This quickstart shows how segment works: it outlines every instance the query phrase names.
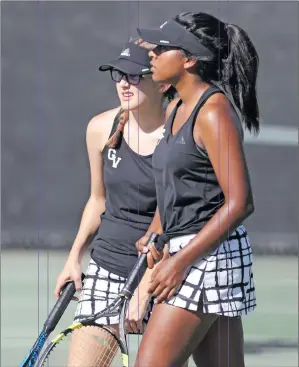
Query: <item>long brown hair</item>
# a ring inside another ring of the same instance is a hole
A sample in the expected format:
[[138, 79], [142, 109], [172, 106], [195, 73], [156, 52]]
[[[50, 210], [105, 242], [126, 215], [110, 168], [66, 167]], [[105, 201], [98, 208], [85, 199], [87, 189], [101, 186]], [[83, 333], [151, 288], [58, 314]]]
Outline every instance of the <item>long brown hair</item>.
[[107, 147], [112, 148], [118, 148], [120, 143], [123, 136], [124, 128], [125, 125], [129, 119], [129, 111], [126, 111], [122, 109], [121, 108], [115, 117], [114, 122], [118, 121], [117, 127], [115, 132], [114, 133], [109, 139], [106, 144]]

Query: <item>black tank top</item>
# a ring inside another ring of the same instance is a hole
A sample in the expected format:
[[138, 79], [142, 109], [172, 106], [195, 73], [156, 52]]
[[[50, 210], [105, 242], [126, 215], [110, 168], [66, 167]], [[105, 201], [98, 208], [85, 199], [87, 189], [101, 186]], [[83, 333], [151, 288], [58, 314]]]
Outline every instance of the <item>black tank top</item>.
[[[101, 223], [93, 242], [91, 256], [96, 263], [107, 270], [123, 277], [127, 277], [138, 257], [138, 253], [135, 246], [136, 241], [144, 235], [152, 221], [157, 206], [155, 186], [152, 167], [152, 155], [142, 156], [133, 151], [128, 145], [123, 137], [117, 149], [113, 149], [106, 147], [102, 151], [103, 161], [103, 169], [104, 183], [106, 191], [106, 206], [105, 211], [101, 216]], [[118, 122], [117, 117], [114, 122], [110, 135], [110, 138], [116, 130]]]
[[155, 150], [153, 157], [153, 165], [157, 195], [157, 200], [164, 233], [170, 238], [190, 234], [194, 234], [198, 232], [224, 203], [224, 195], [216, 177], [215, 173], [206, 151], [198, 146], [195, 142], [193, 136], [193, 130], [197, 115], [200, 109], [211, 95], [222, 91], [216, 87], [211, 85], [202, 95], [185, 124], [179, 130], [173, 137], [172, 132], [172, 126], [178, 108], [183, 101], [180, 100], [170, 115], [166, 123], [164, 135]]

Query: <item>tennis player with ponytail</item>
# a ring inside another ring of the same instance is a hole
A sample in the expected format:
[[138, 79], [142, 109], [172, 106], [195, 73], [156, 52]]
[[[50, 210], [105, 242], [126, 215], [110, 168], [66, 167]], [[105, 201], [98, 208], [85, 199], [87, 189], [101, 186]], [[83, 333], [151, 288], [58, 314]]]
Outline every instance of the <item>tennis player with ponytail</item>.
[[[58, 278], [55, 293], [58, 298], [64, 283], [74, 279], [77, 291], [81, 291], [74, 322], [79, 321], [99, 312], [113, 302], [124, 286], [126, 278], [138, 259], [138, 253], [135, 245], [137, 241], [146, 242], [151, 232], [156, 232], [155, 223], [161, 224], [154, 217], [157, 208], [155, 185], [152, 169], [152, 154], [162, 133], [165, 115], [164, 106], [165, 98], [171, 99], [173, 88], [153, 82], [150, 71], [148, 51], [133, 42], [128, 42], [117, 60], [100, 67], [100, 71], [109, 71], [116, 87], [121, 106], [105, 112], [92, 118], [88, 125], [86, 137], [91, 176], [91, 187], [90, 196], [84, 210], [79, 230], [65, 265]], [[148, 269], [130, 303], [127, 328], [129, 332], [142, 332], [144, 320], [148, 318], [151, 306], [149, 291], [149, 274], [153, 271]], [[72, 350], [79, 350], [86, 336], [86, 327], [83, 334], [79, 331], [72, 335], [68, 365], [77, 367], [76, 355]], [[83, 289], [81, 290], [82, 257], [86, 249], [92, 241], [91, 261], [87, 270]], [[84, 350], [84, 366], [97, 366], [95, 361], [101, 359], [94, 350]], [[117, 332], [119, 315], [112, 317], [98, 320], [100, 324], [108, 325]]]
[[[244, 367], [242, 316], [255, 309], [256, 301], [253, 277], [251, 248], [246, 230], [242, 223], [254, 210], [251, 186], [243, 148], [243, 126], [252, 132], [259, 132], [259, 115], [256, 94], [256, 83], [258, 67], [258, 55], [246, 32], [236, 25], [228, 24], [206, 13], [183, 13], [165, 22], [156, 30], [138, 29], [140, 38], [153, 45], [150, 53], [153, 77], [154, 82], [171, 84], [177, 91], [180, 98], [173, 108], [165, 125], [165, 132], [153, 155], [153, 163], [157, 193], [158, 206], [164, 234], [169, 237], [169, 257], [156, 266], [152, 274], [150, 292], [157, 300], [140, 346], [137, 366], [180, 367], [192, 354], [197, 366], [222, 367]], [[148, 253], [148, 265], [152, 266], [151, 252], [140, 244], [137, 249]]]

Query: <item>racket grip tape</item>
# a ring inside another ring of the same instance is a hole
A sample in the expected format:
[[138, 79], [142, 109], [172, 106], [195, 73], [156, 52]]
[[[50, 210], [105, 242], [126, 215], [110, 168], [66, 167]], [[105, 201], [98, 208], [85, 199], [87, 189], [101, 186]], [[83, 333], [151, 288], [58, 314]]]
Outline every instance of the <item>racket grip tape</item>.
[[[121, 292], [126, 298], [131, 298], [145, 272], [147, 268], [147, 254], [141, 254], [136, 264], [129, 275], [125, 285]], [[157, 233], [152, 233], [147, 241], [146, 246], [154, 241], [156, 247], [158, 251], [162, 251], [168, 239], [166, 236], [162, 235], [160, 237]]]
[[156, 241], [155, 246], [158, 251], [162, 251], [164, 248], [166, 243], [169, 242], [169, 237], [165, 235], [159, 235]]
[[[55, 328], [73, 297], [76, 292], [75, 285], [76, 284], [72, 281], [67, 283], [66, 284], [63, 288], [60, 296], [50, 313], [44, 325], [44, 329], [48, 334], [52, 332]], [[82, 273], [81, 278], [82, 282], [84, 280], [85, 276], [86, 275]]]

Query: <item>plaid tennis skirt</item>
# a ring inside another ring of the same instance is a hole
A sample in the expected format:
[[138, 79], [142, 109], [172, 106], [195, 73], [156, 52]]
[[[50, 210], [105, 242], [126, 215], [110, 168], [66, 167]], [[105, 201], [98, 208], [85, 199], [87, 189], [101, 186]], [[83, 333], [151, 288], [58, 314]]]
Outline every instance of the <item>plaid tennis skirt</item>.
[[[83, 287], [80, 295], [79, 300], [75, 314], [74, 322], [79, 322], [90, 316], [92, 316], [100, 312], [106, 308], [116, 299], [123, 288], [126, 281], [126, 278], [117, 275], [99, 266], [91, 259], [87, 269]], [[97, 319], [96, 323], [104, 325], [111, 325], [119, 323], [119, 315], [107, 317]], [[153, 299], [149, 304], [143, 321], [147, 324], [153, 305]]]
[[[235, 317], [244, 315], [256, 308], [256, 300], [252, 266], [252, 252], [248, 236], [245, 227], [241, 225], [214, 251], [205, 257], [200, 259], [189, 268], [182, 284], [177, 293], [166, 303], [183, 308], [195, 311], [199, 310], [204, 313], [211, 313], [231, 317]], [[196, 234], [178, 237], [170, 240], [169, 249], [170, 256], [174, 255], [189, 243], [190, 240], [196, 236]]]
[[[200, 259], [187, 270], [185, 278], [175, 295], [170, 300], [163, 302], [171, 305], [190, 310], [232, 317], [242, 316], [255, 309], [256, 305], [255, 289], [252, 268], [252, 251], [245, 227], [241, 225], [218, 248], [207, 256]], [[74, 319], [75, 323], [101, 311], [114, 301], [124, 286], [126, 279], [110, 272], [99, 266], [91, 259], [87, 270], [83, 288], [79, 300]], [[169, 241], [169, 255], [173, 256], [190, 242], [197, 234], [175, 237]], [[105, 325], [118, 324], [119, 320], [118, 316], [98, 319], [97, 322]], [[144, 320], [147, 323], [155, 303], [154, 298], [149, 305]]]

